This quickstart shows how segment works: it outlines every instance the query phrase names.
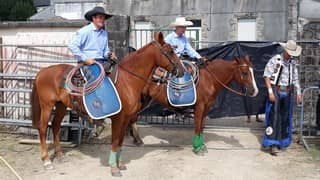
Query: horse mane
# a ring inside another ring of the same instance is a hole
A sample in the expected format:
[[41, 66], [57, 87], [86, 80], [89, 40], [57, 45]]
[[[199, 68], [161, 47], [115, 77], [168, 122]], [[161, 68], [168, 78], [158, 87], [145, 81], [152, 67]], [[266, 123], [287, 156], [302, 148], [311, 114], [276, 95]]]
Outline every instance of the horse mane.
[[140, 54], [146, 50], [144, 49], [146, 49], [153, 44], [151, 42], [149, 43], [137, 50], [136, 51], [133, 47], [132, 49], [135, 51], [133, 51], [127, 55], [123, 58], [122, 62], [132, 58]]

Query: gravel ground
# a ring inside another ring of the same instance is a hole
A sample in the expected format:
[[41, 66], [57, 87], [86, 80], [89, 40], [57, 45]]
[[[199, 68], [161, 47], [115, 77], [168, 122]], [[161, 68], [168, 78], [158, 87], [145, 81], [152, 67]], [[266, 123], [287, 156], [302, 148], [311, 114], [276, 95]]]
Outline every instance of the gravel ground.
[[[141, 180], [158, 179], [250, 179], [256, 180], [263, 179], [304, 179], [309, 180], [316, 179], [320, 179], [320, 162], [313, 159], [311, 155], [300, 145], [293, 143], [287, 150], [282, 152], [276, 157], [270, 155], [260, 149], [261, 131], [246, 129], [207, 129], [205, 132], [205, 140], [207, 144], [209, 152], [204, 156], [197, 156], [192, 153], [191, 141], [193, 133], [193, 129], [168, 129], [152, 127], [143, 127], [139, 129], [145, 143], [144, 147], [135, 147], [131, 144], [132, 139], [127, 137], [123, 149], [123, 158], [128, 167], [128, 171], [123, 171], [123, 178], [113, 178], [110, 174], [110, 169], [107, 164], [107, 159], [110, 149], [110, 132], [106, 131], [98, 138], [90, 143], [85, 143], [75, 148], [64, 148], [65, 157], [64, 162], [60, 163], [54, 161], [55, 170], [47, 171], [43, 169], [40, 159], [40, 150], [39, 145], [24, 145], [17, 143], [24, 136], [0, 133], [0, 155], [5, 158], [23, 179], [29, 180], [58, 179], [75, 180], [116, 179], [137, 179]], [[17, 179], [5, 165], [0, 160], [0, 180], [12, 180]], [[53, 154], [52, 146], [50, 153]]]

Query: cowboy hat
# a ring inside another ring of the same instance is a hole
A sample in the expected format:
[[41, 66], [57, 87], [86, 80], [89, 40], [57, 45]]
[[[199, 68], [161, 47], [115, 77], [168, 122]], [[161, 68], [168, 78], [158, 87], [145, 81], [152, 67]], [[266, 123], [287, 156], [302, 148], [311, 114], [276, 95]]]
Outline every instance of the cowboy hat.
[[174, 22], [173, 22], [169, 25], [172, 27], [183, 26], [187, 27], [185, 26], [191, 26], [194, 24], [190, 21], [187, 21], [185, 17], [177, 17]]
[[86, 20], [91, 21], [92, 21], [92, 17], [98, 14], [106, 15], [105, 16], [106, 20], [107, 19], [113, 16], [109, 14], [106, 14], [106, 13], [103, 7], [97, 6], [95, 7], [91, 10], [86, 13], [84, 17], [85, 17]]
[[289, 40], [285, 43], [279, 43], [285, 50], [290, 56], [294, 56], [295, 57], [300, 56], [302, 48], [300, 47], [302, 46], [297, 45], [295, 41], [291, 40]]

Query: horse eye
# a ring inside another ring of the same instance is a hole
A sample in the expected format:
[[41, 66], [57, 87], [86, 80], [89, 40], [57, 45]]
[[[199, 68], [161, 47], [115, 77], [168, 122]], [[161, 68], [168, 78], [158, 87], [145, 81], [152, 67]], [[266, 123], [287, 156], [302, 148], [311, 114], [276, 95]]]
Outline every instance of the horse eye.
[[247, 76], [248, 74], [248, 72], [243, 72], [243, 74], [242, 72], [243, 76]]

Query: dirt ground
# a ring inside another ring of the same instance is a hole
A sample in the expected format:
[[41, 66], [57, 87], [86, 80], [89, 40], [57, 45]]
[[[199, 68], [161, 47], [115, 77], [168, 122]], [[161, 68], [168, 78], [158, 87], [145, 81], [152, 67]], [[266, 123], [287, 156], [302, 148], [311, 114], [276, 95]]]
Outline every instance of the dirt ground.
[[[313, 159], [311, 155], [300, 145], [293, 143], [287, 151], [282, 152], [276, 157], [270, 155], [260, 149], [261, 131], [246, 129], [242, 130], [238, 129], [207, 129], [205, 132], [205, 140], [207, 144], [209, 152], [204, 156], [198, 156], [192, 153], [191, 141], [193, 133], [193, 129], [182, 129], [147, 127], [141, 127], [140, 132], [145, 143], [145, 147], [136, 147], [131, 144], [132, 139], [128, 137], [123, 148], [123, 158], [129, 170], [123, 171], [123, 178], [113, 178], [110, 174], [110, 169], [107, 164], [107, 160], [110, 149], [110, 132], [106, 132], [99, 139], [95, 140], [91, 143], [86, 143], [74, 148], [64, 148], [65, 157], [65, 161], [61, 163], [54, 161], [55, 170], [47, 171], [43, 169], [40, 159], [39, 145], [24, 145], [17, 143], [23, 136], [4, 133], [0, 133], [0, 156], [4, 157], [23, 179], [29, 180], [64, 180], [62, 179], [71, 180], [75, 179], [79, 180], [120, 179], [132, 179], [147, 180], [152, 179], [156, 180], [161, 179], [237, 179], [255, 180], [262, 179], [304, 179], [309, 180], [316, 179], [320, 179], [320, 162]], [[6, 166], [0, 160], [0, 180], [14, 180], [16, 178]], [[50, 153], [53, 154], [52, 146]]]

